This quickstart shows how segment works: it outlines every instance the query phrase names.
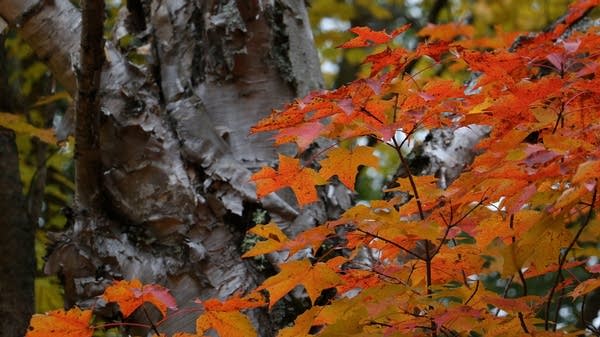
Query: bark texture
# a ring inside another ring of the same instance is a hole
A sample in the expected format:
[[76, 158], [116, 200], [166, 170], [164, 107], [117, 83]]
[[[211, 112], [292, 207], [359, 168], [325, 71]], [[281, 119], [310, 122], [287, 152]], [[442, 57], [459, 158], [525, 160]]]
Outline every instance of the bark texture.
[[34, 240], [34, 230], [27, 218], [25, 202], [22, 192], [17, 151], [14, 132], [0, 127], [0, 215], [0, 253], [0, 318], [0, 330], [3, 336], [12, 337], [20, 337], [24, 335], [34, 308], [34, 283], [35, 269]]
[[[194, 298], [224, 297], [256, 285], [263, 277], [241, 258], [239, 244], [255, 209], [264, 209], [291, 233], [322, 220], [328, 215], [322, 203], [298, 213], [293, 198], [274, 195], [259, 203], [249, 179], [252, 171], [263, 165], [274, 165], [277, 153], [267, 135], [251, 136], [247, 134], [250, 126], [286, 102], [321, 86], [321, 78], [304, 2], [293, 0], [207, 0], [130, 0], [120, 13], [110, 41], [104, 45], [105, 61], [97, 95], [101, 113], [96, 126], [87, 132], [97, 135], [100, 181], [98, 204], [92, 208], [76, 207], [68, 232], [57, 236], [45, 270], [63, 276], [68, 304], [89, 305], [112, 279], [138, 278], [145, 282], [161, 283], [171, 289], [181, 303], [190, 303]], [[28, 42], [72, 95], [82, 88], [76, 85], [82, 14], [66, 0], [42, 1], [5, 0], [0, 8], [0, 16], [10, 24], [19, 28]], [[166, 331], [193, 331], [193, 317], [180, 317], [161, 326]], [[254, 319], [262, 336], [271, 335], [271, 324], [264, 313], [255, 313]], [[78, 189], [77, 201], [89, 198], [89, 188]], [[86, 177], [80, 184], [95, 177]]]

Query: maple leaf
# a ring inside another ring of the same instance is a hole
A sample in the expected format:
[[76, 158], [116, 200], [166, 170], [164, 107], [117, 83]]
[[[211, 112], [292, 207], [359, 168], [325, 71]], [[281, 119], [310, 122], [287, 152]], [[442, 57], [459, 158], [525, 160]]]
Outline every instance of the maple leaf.
[[417, 35], [421, 37], [428, 37], [433, 40], [437, 40], [446, 41], [450, 42], [459, 36], [464, 36], [471, 39], [474, 34], [475, 30], [472, 26], [458, 23], [452, 23], [435, 25], [430, 23], [425, 27], [420, 30]]
[[92, 310], [82, 310], [76, 307], [65, 312], [64, 310], [57, 310], [49, 312], [43, 315], [39, 314], [32, 315], [29, 328], [25, 337], [91, 337], [94, 330], [90, 325], [90, 321], [92, 317]]
[[307, 260], [300, 260], [286, 263], [279, 265], [281, 271], [277, 274], [267, 279], [263, 283], [257, 290], [268, 290], [270, 297], [269, 309], [281, 298], [298, 285], [303, 285], [313, 303], [320, 294], [322, 290], [333, 287], [341, 283], [340, 277], [325, 264], [320, 262], [313, 265]]
[[282, 249], [283, 245], [288, 241], [287, 237], [277, 225], [273, 223], [271, 223], [264, 225], [258, 225], [250, 229], [248, 232], [267, 239], [264, 241], [260, 241], [255, 244], [256, 245], [242, 255], [243, 258], [252, 257], [269, 253]]
[[321, 168], [319, 172], [323, 178], [327, 179], [335, 175], [336, 175], [343, 184], [351, 190], [354, 190], [356, 176], [358, 167], [362, 165], [366, 166], [377, 167], [379, 166], [379, 159], [373, 155], [374, 148], [363, 146], [359, 146], [352, 149], [347, 149], [343, 147], [338, 147], [331, 150], [327, 153], [328, 158], [321, 161]]
[[330, 235], [334, 234], [334, 230], [326, 226], [318, 226], [313, 228], [309, 229], [298, 234], [295, 238], [284, 243], [283, 248], [288, 250], [291, 257], [300, 250], [310, 246], [314, 254], [319, 249], [323, 241]]
[[287, 327], [281, 330], [277, 336], [278, 337], [300, 337], [307, 336], [314, 321], [316, 316], [318, 315], [322, 308], [317, 306], [314, 306], [297, 317], [292, 327]]
[[196, 320], [196, 326], [197, 334], [205, 333], [208, 329], [213, 329], [218, 333], [219, 337], [252, 337], [257, 336], [257, 333], [247, 316], [237, 311], [207, 311]]
[[252, 292], [244, 296], [240, 296], [240, 294], [236, 294], [225, 301], [221, 301], [217, 299], [209, 299], [205, 301], [195, 301], [195, 303], [202, 304], [207, 311], [238, 311], [242, 309], [248, 309], [261, 307], [266, 305], [263, 295], [258, 292]]
[[315, 140], [320, 134], [323, 129], [323, 125], [318, 122], [311, 122], [307, 123], [304, 123], [297, 126], [283, 129], [280, 130], [278, 135], [275, 138], [275, 144], [280, 145], [289, 142], [295, 142], [298, 146], [299, 150], [302, 151], [306, 150], [310, 144], [312, 144]]
[[25, 116], [9, 113], [0, 112], [0, 126], [5, 127], [14, 131], [18, 133], [22, 133], [28, 135], [36, 137], [42, 141], [49, 144], [57, 144], [57, 139], [53, 130], [51, 129], [41, 129], [34, 126], [28, 123], [24, 117]]
[[596, 6], [600, 5], [600, 0], [580, 0], [573, 3], [569, 6], [569, 11], [565, 20], [566, 24], [569, 25], [576, 21], [583, 16], [585, 12]]
[[374, 31], [367, 27], [354, 27], [349, 30], [358, 35], [358, 36], [342, 44], [337, 48], [353, 48], [369, 46], [371, 44], [383, 44], [391, 41], [392, 39], [410, 28], [410, 25], [405, 25], [394, 30], [393, 32], [389, 34], [384, 31]]
[[589, 293], [600, 287], [600, 278], [594, 278], [583, 281], [580, 284], [575, 287], [575, 289], [568, 295], [574, 298], [580, 297]]
[[573, 183], [578, 183], [585, 182], [592, 179], [600, 177], [600, 160], [596, 160], [592, 161], [588, 161], [584, 163], [580, 164], [575, 174], [572, 179]]
[[293, 190], [300, 205], [302, 206], [318, 200], [317, 192], [315, 186], [327, 183], [317, 172], [312, 169], [300, 166], [300, 160], [279, 154], [279, 169], [277, 171], [269, 167], [264, 167], [259, 171], [252, 175], [251, 180], [255, 182], [257, 187], [257, 194], [260, 199], [270, 193], [285, 187], [289, 187]]
[[124, 280], [116, 281], [110, 286], [106, 288], [102, 296], [106, 301], [118, 303], [121, 311], [126, 318], [145, 302], [150, 302], [159, 309], [164, 317], [168, 308], [173, 309], [177, 308], [175, 300], [166, 288], [156, 285], [143, 285], [137, 278], [130, 281]]

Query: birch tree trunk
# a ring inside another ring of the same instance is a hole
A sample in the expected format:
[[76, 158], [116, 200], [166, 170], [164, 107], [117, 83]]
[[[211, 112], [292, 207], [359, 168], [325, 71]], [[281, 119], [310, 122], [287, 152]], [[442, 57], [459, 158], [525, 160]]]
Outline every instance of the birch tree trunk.
[[[313, 44], [304, 0], [129, 0], [120, 13], [111, 38], [103, 47], [105, 56], [98, 93], [99, 115], [77, 115], [77, 128], [85, 120], [92, 121], [89, 137], [95, 137], [86, 151], [97, 151], [99, 159], [93, 170], [76, 174], [77, 200], [94, 200], [77, 203], [67, 232], [59, 236], [46, 265], [46, 272], [60, 274], [64, 279], [67, 304], [90, 305], [103, 288], [114, 280], [135, 278], [167, 286], [181, 303], [189, 303], [196, 298], [225, 297], [252, 287], [264, 277], [240, 258], [239, 244], [255, 210], [264, 209], [283, 226], [309, 226], [326, 217], [322, 203], [298, 213], [292, 199], [275, 195], [259, 203], [249, 179], [251, 172], [263, 165], [273, 165], [278, 155], [267, 135], [248, 136], [249, 127], [282, 104], [321, 86], [319, 64]], [[0, 16], [12, 26], [17, 27], [40, 58], [46, 62], [56, 77], [74, 97], [81, 88], [77, 82], [82, 13], [67, 0], [2, 0]], [[259, 313], [254, 316], [262, 336], [271, 335], [271, 326], [267, 316]], [[164, 329], [193, 330], [193, 317], [182, 317]], [[75, 160], [85, 162], [86, 154], [77, 152]]]

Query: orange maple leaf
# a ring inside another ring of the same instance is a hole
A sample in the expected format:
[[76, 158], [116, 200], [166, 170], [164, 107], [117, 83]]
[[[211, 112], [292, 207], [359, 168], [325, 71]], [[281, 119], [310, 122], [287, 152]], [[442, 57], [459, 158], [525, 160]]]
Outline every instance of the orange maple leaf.
[[210, 329], [214, 329], [220, 337], [253, 337], [258, 335], [247, 316], [237, 311], [207, 311], [196, 320], [196, 328], [198, 336]]
[[265, 225], [258, 225], [250, 229], [248, 232], [267, 239], [264, 241], [260, 241], [256, 243], [254, 247], [242, 255], [243, 258], [252, 257], [269, 253], [282, 249], [283, 245], [288, 241], [287, 237], [283, 232], [275, 223], [270, 223]]
[[240, 294], [236, 294], [230, 298], [225, 301], [221, 301], [217, 299], [212, 298], [202, 302], [198, 300], [194, 302], [202, 304], [207, 311], [238, 311], [242, 309], [250, 309], [265, 306], [266, 303], [262, 294], [256, 291], [250, 293], [245, 296], [241, 297]]
[[362, 165], [366, 166], [377, 167], [379, 166], [379, 159], [373, 155], [374, 148], [363, 146], [359, 146], [349, 150], [342, 147], [334, 148], [328, 152], [328, 158], [321, 161], [320, 163], [322, 167], [319, 172], [323, 178], [327, 179], [337, 174], [339, 180], [347, 187], [353, 191], [358, 167]]
[[175, 299], [169, 294], [167, 289], [158, 285], [143, 285], [137, 278], [130, 281], [124, 280], [115, 282], [105, 290], [103, 297], [106, 301], [118, 303], [121, 311], [126, 318], [145, 302], [150, 302], [159, 309], [163, 316], [166, 315], [166, 309], [177, 309]]
[[313, 265], [307, 260], [299, 260], [286, 263], [279, 265], [281, 271], [277, 274], [265, 280], [261, 286], [256, 290], [268, 290], [270, 297], [270, 308], [281, 298], [298, 285], [303, 285], [313, 303], [320, 294], [322, 290], [337, 286], [342, 282], [341, 278], [324, 263], [317, 263]]
[[418, 32], [417, 35], [423, 37], [428, 36], [432, 40], [438, 40], [450, 42], [454, 40], [457, 36], [464, 36], [468, 38], [472, 38], [474, 34], [475, 30], [472, 26], [458, 23], [449, 23], [445, 24], [438, 24], [440, 25], [429, 24]]
[[259, 171], [252, 175], [252, 179], [256, 184], [258, 197], [261, 198], [270, 193], [285, 187], [289, 187], [293, 190], [300, 205], [302, 206], [318, 200], [317, 192], [315, 186], [325, 184], [325, 180], [317, 172], [312, 169], [301, 166], [299, 160], [279, 154], [279, 169], [277, 171], [269, 167], [264, 167]]
[[410, 25], [405, 25], [398, 28], [389, 34], [384, 31], [374, 31], [368, 27], [354, 27], [349, 30], [358, 35], [358, 36], [346, 42], [339, 46], [339, 48], [353, 48], [369, 46], [371, 44], [382, 44], [390, 42], [392, 39], [410, 28]]
[[66, 312], [63, 310], [57, 310], [49, 312], [45, 314], [36, 314], [32, 316], [26, 337], [91, 337], [94, 330], [90, 325], [92, 314], [92, 310], [82, 310], [76, 307]]
[[574, 298], [580, 297], [593, 291], [599, 287], [600, 287], [600, 279], [598, 278], [591, 278], [580, 283], [569, 295], [570, 296]]
[[297, 317], [292, 327], [287, 327], [279, 331], [278, 337], [293, 337], [308, 336], [311, 327], [316, 317], [322, 309], [322, 307], [314, 306]]

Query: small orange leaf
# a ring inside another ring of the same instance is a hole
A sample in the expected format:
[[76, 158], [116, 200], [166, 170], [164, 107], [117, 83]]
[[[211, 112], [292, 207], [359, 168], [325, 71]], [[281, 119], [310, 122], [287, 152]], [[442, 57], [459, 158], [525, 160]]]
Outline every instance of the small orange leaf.
[[574, 298], [580, 297], [591, 292], [596, 289], [600, 287], [600, 278], [592, 278], [594, 279], [589, 279], [582, 282], [568, 295]]
[[287, 242], [282, 247], [289, 250], [289, 255], [292, 256], [300, 250], [310, 246], [315, 254], [321, 245], [324, 240], [330, 235], [334, 233], [333, 229], [326, 226], [319, 226], [309, 229], [298, 234], [294, 239]]
[[315, 185], [325, 184], [325, 180], [313, 169], [302, 167], [299, 160], [279, 154], [279, 170], [277, 171], [269, 167], [264, 167], [253, 175], [251, 179], [256, 183], [257, 189], [257, 195], [261, 198], [270, 193], [285, 187], [289, 187], [293, 190], [300, 205], [302, 206], [318, 200], [317, 193]]
[[419, 31], [417, 35], [422, 37], [427, 36], [432, 40], [438, 40], [450, 42], [454, 40], [457, 36], [464, 36], [468, 38], [472, 37], [475, 31], [475, 30], [472, 26], [458, 23], [449, 23], [447, 24], [438, 24], [440, 25], [429, 24], [425, 27]]
[[252, 292], [245, 296], [241, 297], [237, 294], [223, 302], [217, 299], [209, 299], [202, 302], [198, 300], [196, 303], [202, 304], [207, 311], [238, 311], [242, 309], [248, 309], [260, 307], [265, 306], [264, 296], [258, 292]]
[[328, 152], [328, 158], [323, 160], [320, 162], [322, 167], [319, 172], [323, 178], [327, 179], [335, 175], [337, 175], [340, 181], [347, 187], [353, 191], [358, 167], [362, 165], [366, 166], [377, 167], [379, 166], [378, 158], [373, 155], [374, 148], [364, 146], [360, 146], [350, 150], [342, 147], [334, 148]]
[[384, 31], [374, 31], [367, 27], [354, 27], [349, 30], [358, 35], [358, 36], [346, 42], [339, 46], [339, 48], [352, 48], [363, 47], [368, 46], [372, 44], [382, 44], [386, 43], [390, 41], [395, 37], [407, 30], [411, 26], [405, 25], [399, 28], [398, 28], [389, 34]]
[[93, 333], [93, 329], [90, 325], [92, 314], [92, 310], [82, 310], [78, 308], [73, 308], [66, 312], [63, 310], [57, 310], [49, 312], [44, 315], [36, 314], [32, 316], [30, 324], [26, 337], [91, 337]]
[[286, 263], [279, 265], [281, 271], [277, 274], [265, 280], [261, 286], [256, 290], [267, 290], [270, 295], [270, 308], [281, 298], [298, 285], [303, 285], [307, 292], [313, 303], [320, 294], [322, 290], [333, 287], [341, 283], [341, 278], [324, 263], [317, 263], [313, 265], [307, 260], [299, 260]]
[[247, 316], [237, 311], [207, 311], [196, 320], [196, 325], [197, 335], [202, 334], [208, 330], [213, 329], [218, 333], [219, 337], [253, 337], [258, 335]]
[[145, 302], [150, 302], [159, 309], [163, 316], [166, 315], [166, 308], [176, 309], [175, 299], [169, 294], [167, 289], [158, 285], [143, 285], [137, 278], [130, 281], [124, 280], [115, 282], [105, 290], [103, 297], [106, 301], [118, 303], [121, 311], [126, 318]]
[[281, 250], [283, 245], [288, 241], [287, 237], [276, 224], [272, 223], [264, 225], [258, 225], [250, 229], [248, 232], [267, 239], [264, 241], [260, 241], [256, 243], [254, 247], [242, 255], [243, 258], [252, 257], [269, 253], [276, 251]]

